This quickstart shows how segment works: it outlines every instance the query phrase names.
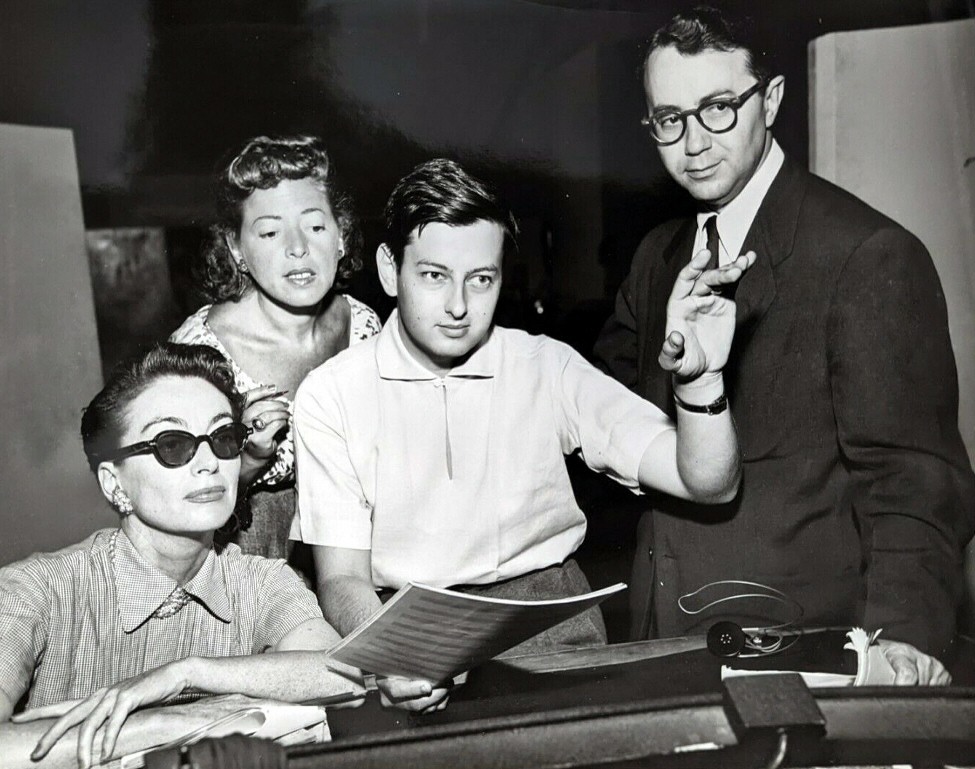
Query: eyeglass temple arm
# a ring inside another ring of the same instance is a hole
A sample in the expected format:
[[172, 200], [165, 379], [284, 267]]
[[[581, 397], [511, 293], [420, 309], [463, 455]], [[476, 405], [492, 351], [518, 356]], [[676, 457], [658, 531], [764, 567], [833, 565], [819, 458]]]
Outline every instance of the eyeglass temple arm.
[[116, 461], [150, 451], [154, 448], [154, 441], [142, 441], [132, 445], [102, 454], [97, 457], [99, 461]]

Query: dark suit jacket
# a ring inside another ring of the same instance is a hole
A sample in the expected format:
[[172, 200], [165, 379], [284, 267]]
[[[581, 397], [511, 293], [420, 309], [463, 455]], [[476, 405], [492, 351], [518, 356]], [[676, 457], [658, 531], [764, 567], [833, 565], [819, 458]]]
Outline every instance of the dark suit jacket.
[[[670, 636], [703, 631], [711, 619], [683, 614], [677, 598], [717, 579], [748, 579], [780, 589], [803, 605], [803, 625], [857, 625], [883, 629], [883, 637], [910, 642], [926, 652], [942, 656], [953, 636], [962, 589], [962, 549], [975, 528], [975, 482], [957, 426], [957, 380], [942, 289], [928, 252], [913, 235], [851, 195], [786, 159], [753, 223], [742, 250], [754, 250], [759, 258], [737, 287], [737, 333], [724, 377], [740, 440], [744, 468], [742, 488], [734, 503], [709, 508], [658, 496], [642, 521], [631, 594], [636, 637]], [[671, 378], [656, 364], [664, 333], [665, 305], [678, 270], [691, 258], [695, 223], [680, 219], [655, 228], [641, 244], [596, 348], [597, 357], [614, 376], [673, 415]], [[761, 625], [762, 617], [788, 619], [788, 607], [766, 606], [740, 611], [733, 601], [722, 606], [743, 624]]]

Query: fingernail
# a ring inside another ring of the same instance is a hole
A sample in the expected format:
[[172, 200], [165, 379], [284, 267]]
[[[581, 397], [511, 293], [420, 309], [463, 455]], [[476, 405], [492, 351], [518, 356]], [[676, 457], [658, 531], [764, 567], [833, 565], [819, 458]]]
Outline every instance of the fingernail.
[[35, 748], [30, 755], [30, 759], [33, 761], [38, 761], [41, 757], [41, 751], [37, 748]]

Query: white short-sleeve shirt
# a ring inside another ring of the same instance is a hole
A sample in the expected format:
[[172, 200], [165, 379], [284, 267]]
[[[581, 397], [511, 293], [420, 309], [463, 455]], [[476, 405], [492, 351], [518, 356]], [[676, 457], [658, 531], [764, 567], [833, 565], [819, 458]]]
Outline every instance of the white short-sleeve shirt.
[[410, 581], [442, 586], [492, 583], [562, 562], [580, 545], [587, 523], [573, 496], [563, 455], [579, 450], [589, 466], [638, 491], [638, 466], [650, 442], [674, 425], [663, 412], [594, 368], [568, 346], [546, 337], [498, 327], [466, 361], [441, 378], [419, 365], [404, 346], [395, 311], [379, 335], [334, 357], [308, 375], [295, 396], [298, 510], [290, 536], [310, 544], [369, 550], [375, 587], [398, 588]]

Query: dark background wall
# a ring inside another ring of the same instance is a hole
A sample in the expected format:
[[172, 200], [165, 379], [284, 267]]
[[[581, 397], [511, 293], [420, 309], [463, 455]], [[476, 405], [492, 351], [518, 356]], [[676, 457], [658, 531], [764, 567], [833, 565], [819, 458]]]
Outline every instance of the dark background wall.
[[[257, 134], [308, 132], [324, 136], [363, 219], [368, 266], [379, 238], [378, 214], [395, 181], [418, 162], [434, 156], [451, 156], [499, 185], [522, 225], [521, 255], [507, 265], [500, 321], [560, 337], [587, 354], [640, 237], [653, 225], [687, 209], [688, 202], [667, 179], [639, 122], [645, 107], [638, 70], [646, 41], [654, 29], [686, 4], [670, 0], [180, 0], [3, 0], [0, 27], [0, 122], [71, 128], [76, 146], [86, 229], [161, 227], [153, 235], [102, 235], [91, 252], [103, 364], [149, 338], [163, 337], [200, 303], [189, 271], [210, 213], [210, 178], [230, 148]], [[775, 132], [786, 151], [804, 163], [808, 156], [806, 43], [834, 31], [932, 22], [975, 15], [973, 0], [785, 0], [762, 2], [731, 1], [720, 4], [755, 16], [761, 37], [786, 78], [786, 100]], [[592, 523], [583, 558], [595, 585], [624, 579], [635, 517], [633, 500], [590, 473], [575, 473], [578, 496]], [[384, 314], [391, 308], [368, 269], [352, 291]], [[131, 252], [148, 265], [159, 242], [165, 264], [126, 273], [116, 267]], [[147, 291], [161, 310], [144, 323]], [[622, 619], [610, 628], [619, 639]], [[104, 281], [106, 263], [115, 281]]]
[[[178, 313], [197, 302], [186, 277], [200, 231], [210, 215], [210, 175], [228, 149], [253, 134], [309, 132], [324, 136], [363, 216], [368, 253], [375, 248], [377, 216], [392, 184], [415, 163], [436, 155], [453, 156], [499, 184], [525, 227], [522, 259], [510, 266], [504, 313], [507, 322], [545, 330], [588, 346], [590, 319], [604, 313], [639, 238], [653, 224], [681, 210], [686, 202], [663, 177], [654, 149], [637, 123], [645, 106], [637, 70], [648, 34], [684, 3], [628, 0], [337, 0], [98, 0], [5, 0], [0, 41], [0, 122], [70, 127], [75, 135], [87, 228], [165, 225]], [[973, 15], [971, 0], [781, 1], [773, 3], [727, 2], [723, 5], [752, 14], [788, 85], [777, 134], [786, 150], [803, 161], [808, 155], [806, 42], [835, 30], [910, 24]], [[357, 290], [386, 309], [373, 281], [363, 279]]]

